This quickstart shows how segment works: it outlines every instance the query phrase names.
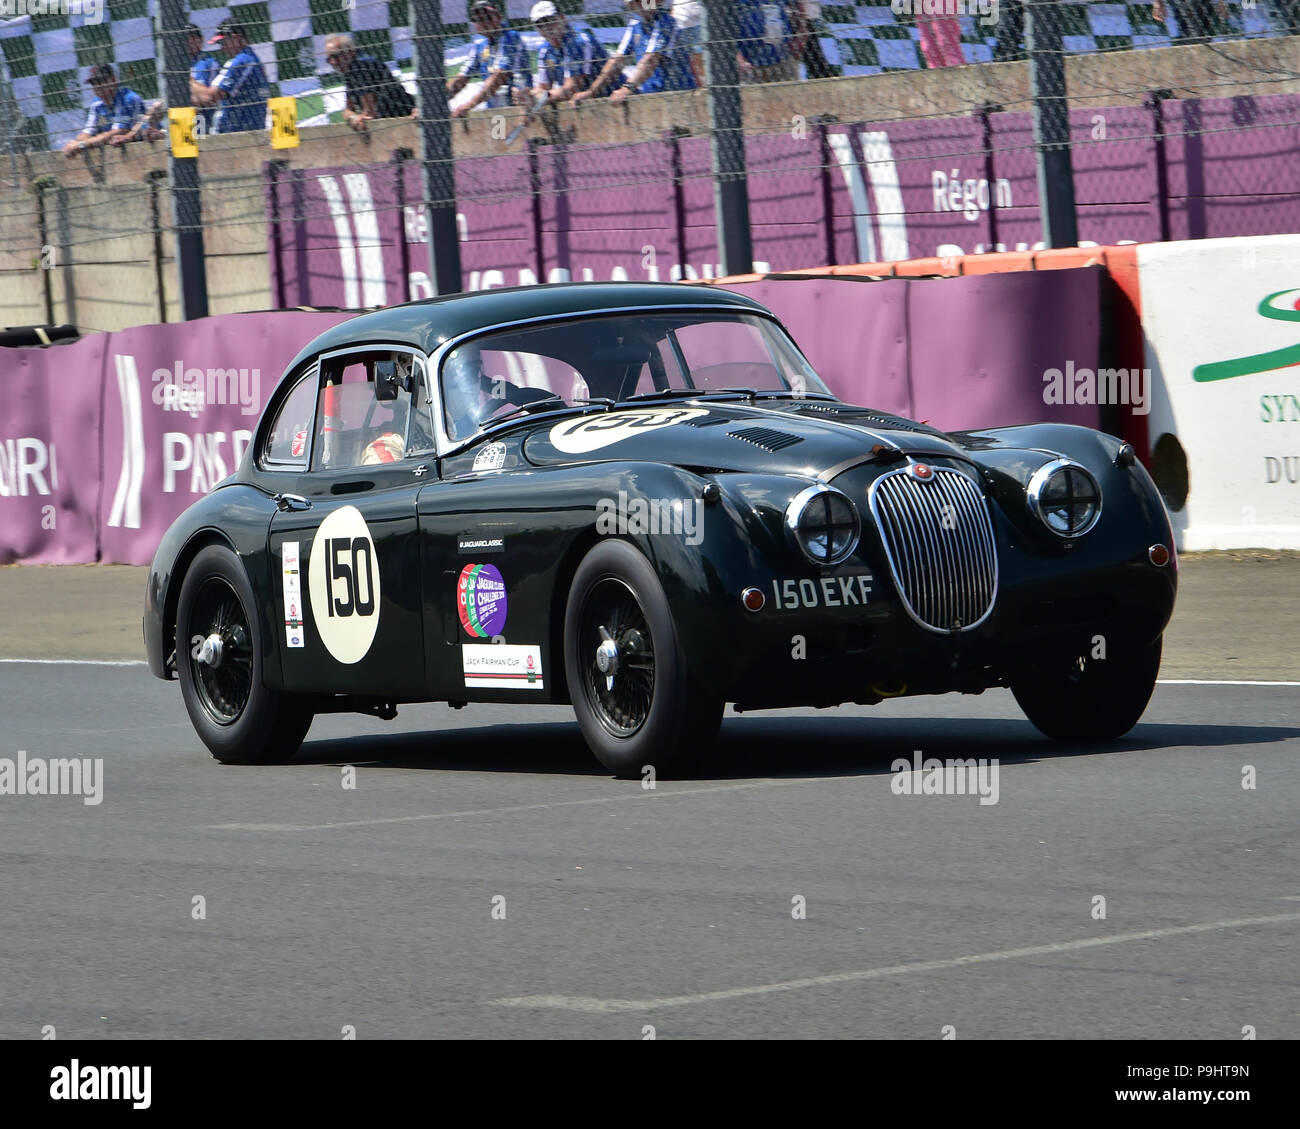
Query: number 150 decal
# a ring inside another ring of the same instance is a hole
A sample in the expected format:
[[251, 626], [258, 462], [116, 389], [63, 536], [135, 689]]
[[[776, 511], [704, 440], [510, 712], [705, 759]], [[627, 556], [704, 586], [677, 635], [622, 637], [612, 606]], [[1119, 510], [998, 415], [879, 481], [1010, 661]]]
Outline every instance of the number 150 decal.
[[329, 514], [317, 530], [312, 545], [308, 567], [310, 602], [315, 627], [330, 654], [342, 664], [355, 664], [367, 655], [377, 631], [381, 598], [381, 587], [374, 544], [365, 521], [359, 510], [351, 505]]

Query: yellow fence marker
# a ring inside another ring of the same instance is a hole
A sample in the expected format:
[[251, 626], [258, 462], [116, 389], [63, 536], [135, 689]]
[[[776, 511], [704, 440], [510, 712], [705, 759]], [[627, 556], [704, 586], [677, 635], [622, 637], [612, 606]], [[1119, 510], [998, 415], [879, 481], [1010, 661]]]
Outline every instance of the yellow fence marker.
[[296, 97], [284, 96], [269, 99], [268, 104], [271, 114], [272, 125], [271, 130], [271, 143], [273, 148], [278, 149], [299, 147], [300, 139], [297, 124]]
[[173, 156], [180, 158], [193, 158], [198, 156], [198, 148], [195, 135], [196, 110], [191, 107], [168, 108], [170, 141]]

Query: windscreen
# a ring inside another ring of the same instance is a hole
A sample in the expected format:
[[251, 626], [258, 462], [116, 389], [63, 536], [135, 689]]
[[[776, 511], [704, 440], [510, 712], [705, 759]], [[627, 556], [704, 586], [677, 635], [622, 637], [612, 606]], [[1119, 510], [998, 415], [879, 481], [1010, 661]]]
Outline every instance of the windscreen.
[[546, 400], [557, 407], [592, 398], [620, 401], [684, 389], [706, 392], [730, 389], [797, 395], [816, 393], [830, 395], [824, 384], [779, 326], [764, 317], [745, 314], [684, 312], [615, 315], [511, 329], [473, 339], [448, 352], [440, 372], [447, 431], [453, 441], [468, 437], [497, 417], [503, 417], [522, 406]]

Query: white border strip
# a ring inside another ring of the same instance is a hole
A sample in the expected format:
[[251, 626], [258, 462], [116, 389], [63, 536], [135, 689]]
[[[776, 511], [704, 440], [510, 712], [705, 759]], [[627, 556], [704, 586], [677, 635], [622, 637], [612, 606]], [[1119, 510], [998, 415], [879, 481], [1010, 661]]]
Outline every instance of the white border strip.
[[1158, 679], [1158, 684], [1165, 685], [1207, 685], [1232, 686], [1300, 687], [1300, 681], [1264, 681], [1242, 680], [1211, 680], [1189, 679]]
[[66, 659], [5, 658], [0, 658], [0, 664], [62, 665], [120, 666], [148, 666], [144, 660], [100, 660]]
[[499, 998], [487, 1002], [498, 1006], [603, 1013], [638, 1012], [661, 1008], [724, 1001], [758, 995], [866, 981], [909, 974], [938, 972], [979, 964], [1029, 957], [1043, 956], [1119, 944], [1265, 925], [1300, 922], [1300, 914], [1283, 914], [1211, 922], [1071, 940], [929, 961], [857, 970], [799, 979], [692, 994], [637, 1000], [545, 995]]

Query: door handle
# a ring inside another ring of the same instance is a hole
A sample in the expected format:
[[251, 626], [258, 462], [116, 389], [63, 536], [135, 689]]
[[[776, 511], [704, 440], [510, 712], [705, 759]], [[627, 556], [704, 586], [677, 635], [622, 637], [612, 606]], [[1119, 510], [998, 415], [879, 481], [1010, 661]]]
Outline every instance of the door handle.
[[303, 511], [311, 508], [312, 502], [303, 496], [285, 493], [278, 493], [272, 498], [280, 512]]

